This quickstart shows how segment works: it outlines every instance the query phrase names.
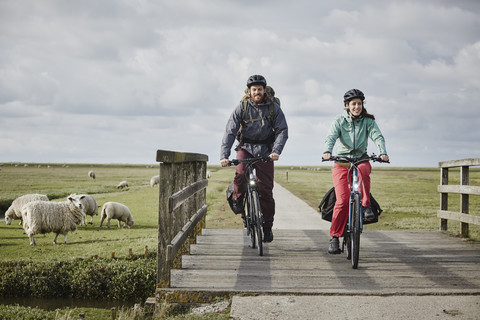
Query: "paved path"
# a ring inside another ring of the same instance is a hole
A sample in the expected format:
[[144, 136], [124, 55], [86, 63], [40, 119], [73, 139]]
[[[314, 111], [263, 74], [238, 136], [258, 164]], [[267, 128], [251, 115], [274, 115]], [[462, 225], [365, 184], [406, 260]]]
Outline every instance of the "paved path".
[[429, 319], [441, 320], [446, 319], [478, 320], [480, 315], [480, 296], [268, 296], [250, 297], [234, 296], [231, 311], [231, 319], [238, 320], [289, 320], [293, 319], [312, 320], [316, 319], [341, 320], [359, 319], [372, 320], [396, 320]]
[[279, 184], [275, 184], [274, 191], [274, 196], [276, 204], [276, 214], [273, 229], [307, 230], [329, 230], [330, 226], [330, 222], [321, 219], [319, 211], [314, 209]]

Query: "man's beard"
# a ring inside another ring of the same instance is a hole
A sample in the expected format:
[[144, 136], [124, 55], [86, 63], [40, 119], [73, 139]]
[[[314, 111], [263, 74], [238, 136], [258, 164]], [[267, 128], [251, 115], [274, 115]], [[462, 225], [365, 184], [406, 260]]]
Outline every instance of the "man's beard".
[[264, 98], [264, 95], [254, 95], [252, 98], [253, 102], [258, 103], [262, 102]]

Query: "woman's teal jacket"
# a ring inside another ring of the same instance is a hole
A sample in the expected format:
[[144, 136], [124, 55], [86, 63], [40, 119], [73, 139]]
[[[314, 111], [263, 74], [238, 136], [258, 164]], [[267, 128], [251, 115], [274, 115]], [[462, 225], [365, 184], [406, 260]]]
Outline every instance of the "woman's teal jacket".
[[352, 118], [346, 109], [343, 113], [336, 116], [331, 126], [328, 134], [325, 140], [325, 147], [324, 152], [328, 152], [332, 153], [333, 149], [336, 143], [336, 155], [350, 157], [360, 157], [367, 152], [368, 138], [369, 138], [374, 142], [378, 149], [380, 155], [387, 154], [385, 144], [385, 140], [381, 132], [374, 119], [366, 117]]

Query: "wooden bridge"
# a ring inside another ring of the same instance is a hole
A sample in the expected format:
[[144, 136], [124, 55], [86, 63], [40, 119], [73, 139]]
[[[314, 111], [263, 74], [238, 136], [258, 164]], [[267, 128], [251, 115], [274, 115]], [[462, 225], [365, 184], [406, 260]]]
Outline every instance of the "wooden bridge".
[[480, 248], [478, 244], [467, 243], [460, 239], [454, 239], [438, 231], [368, 231], [362, 237], [361, 255], [358, 269], [354, 270], [344, 255], [330, 255], [326, 252], [329, 236], [326, 230], [276, 230], [274, 242], [266, 248], [264, 257], [260, 257], [247, 244], [242, 230], [222, 229], [206, 229], [191, 249], [191, 255], [183, 255], [183, 268], [172, 270], [171, 287], [164, 294], [177, 296], [186, 295], [192, 297], [228, 295], [243, 293], [267, 294], [384, 295], [425, 295], [480, 294]]
[[[449, 236], [441, 231], [365, 231], [361, 239], [361, 250], [358, 270], [354, 270], [344, 254], [332, 255], [327, 253], [329, 235], [327, 226], [320, 227], [310, 221], [302, 228], [297, 228], [292, 221], [304, 221], [305, 210], [292, 210], [292, 202], [301, 201], [290, 194], [277, 195], [277, 210], [275, 226], [281, 229], [274, 229], [275, 240], [266, 246], [263, 257], [258, 256], [256, 249], [249, 248], [245, 231], [240, 229], [203, 229], [189, 245], [189, 254], [177, 255], [177, 268], [172, 268], [168, 275], [168, 283], [160, 281], [156, 291], [156, 299], [172, 302], [208, 302], [217, 297], [231, 297], [238, 294], [311, 295], [415, 295], [480, 295], [480, 244]], [[292, 219], [282, 225], [282, 216]], [[283, 188], [277, 186], [274, 192], [280, 192]]]

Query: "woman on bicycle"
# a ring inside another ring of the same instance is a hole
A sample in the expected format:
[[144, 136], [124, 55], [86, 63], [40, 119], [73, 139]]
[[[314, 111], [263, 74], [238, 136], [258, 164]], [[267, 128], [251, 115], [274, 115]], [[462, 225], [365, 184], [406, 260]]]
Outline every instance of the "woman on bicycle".
[[[375, 121], [375, 117], [367, 112], [364, 106], [365, 97], [362, 91], [355, 89], [351, 89], [344, 94], [344, 112], [336, 116], [325, 139], [325, 144], [323, 156], [324, 161], [330, 159], [334, 145], [336, 144], [336, 152], [338, 156], [357, 158], [363, 157], [367, 155], [368, 137], [374, 142], [378, 149], [382, 161], [389, 161], [385, 146], [385, 140], [380, 130]], [[350, 196], [349, 179], [348, 175], [350, 163], [344, 163], [336, 161], [332, 171], [332, 176], [335, 189], [336, 201], [334, 208], [330, 230], [331, 237], [328, 252], [331, 254], [337, 254], [341, 253], [339, 246], [339, 237], [342, 237], [348, 217]], [[359, 177], [361, 184], [362, 203], [365, 220], [373, 220], [375, 216], [370, 206], [370, 180], [371, 164], [367, 161], [358, 164]]]

